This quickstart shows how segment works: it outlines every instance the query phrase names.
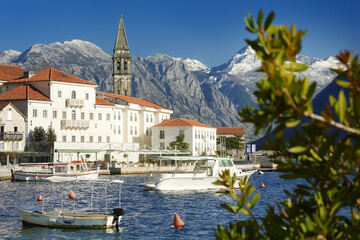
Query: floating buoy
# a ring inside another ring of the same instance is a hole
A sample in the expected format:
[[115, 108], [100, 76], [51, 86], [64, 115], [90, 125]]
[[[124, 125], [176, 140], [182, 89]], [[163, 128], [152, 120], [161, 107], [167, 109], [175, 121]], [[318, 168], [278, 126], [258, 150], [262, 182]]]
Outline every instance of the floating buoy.
[[37, 200], [38, 202], [42, 202], [43, 200], [42, 196], [39, 194]]
[[176, 214], [178, 213], [174, 213], [174, 217], [172, 226], [175, 227], [183, 227], [184, 225], [184, 223], [179, 216], [179, 215]]
[[75, 194], [70, 188], [69, 198], [74, 199], [75, 199]]
[[260, 188], [265, 188], [265, 184], [262, 182], [261, 181]]
[[258, 170], [258, 174], [261, 175], [265, 174], [264, 173], [263, 171]]

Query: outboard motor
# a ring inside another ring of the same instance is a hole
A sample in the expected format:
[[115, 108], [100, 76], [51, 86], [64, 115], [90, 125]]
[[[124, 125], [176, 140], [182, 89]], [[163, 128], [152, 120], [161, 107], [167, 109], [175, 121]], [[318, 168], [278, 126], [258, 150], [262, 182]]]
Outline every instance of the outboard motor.
[[114, 208], [113, 211], [113, 217], [114, 215], [113, 224], [114, 222], [117, 230], [119, 227], [119, 217], [124, 215], [124, 210], [121, 208]]

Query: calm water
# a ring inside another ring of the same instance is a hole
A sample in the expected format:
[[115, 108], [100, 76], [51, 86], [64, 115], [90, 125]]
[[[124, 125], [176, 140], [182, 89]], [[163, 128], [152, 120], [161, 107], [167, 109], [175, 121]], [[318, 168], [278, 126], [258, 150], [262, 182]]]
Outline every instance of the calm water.
[[[74, 201], [66, 198], [71, 188], [77, 195], [76, 209], [89, 206], [92, 189], [92, 183], [33, 183], [0, 181], [0, 207], [0, 239], [134, 239], [212, 239], [214, 235], [212, 228], [220, 224], [224, 224], [235, 219], [235, 216], [220, 207], [220, 203], [232, 203], [230, 196], [211, 192], [151, 192], [143, 191], [140, 185], [145, 179], [144, 175], [138, 176], [107, 176], [101, 178], [121, 179], [125, 181], [122, 187], [122, 206], [125, 212], [120, 224], [120, 230], [84, 230], [60, 229], [41, 227], [23, 227], [14, 205], [25, 204], [43, 206], [35, 200], [40, 193], [45, 200], [45, 205], [60, 207], [62, 195], [64, 196], [63, 204], [64, 208], [74, 209]], [[262, 195], [255, 210], [256, 216], [262, 216], [265, 212], [265, 205], [274, 201], [272, 200], [286, 198], [283, 189], [290, 189], [297, 183], [293, 181], [291, 184], [279, 178], [279, 172], [267, 172], [263, 175], [254, 174], [250, 181], [257, 187], [257, 191], [261, 191]], [[106, 202], [104, 198], [104, 184], [94, 186], [94, 207], [105, 206]], [[117, 206], [118, 185], [112, 184], [106, 188], [108, 198], [107, 205], [111, 208]], [[185, 227], [179, 230], [171, 228], [174, 211], [178, 214], [185, 223]], [[266, 188], [262, 189], [259, 188], [261, 181], [265, 182]]]

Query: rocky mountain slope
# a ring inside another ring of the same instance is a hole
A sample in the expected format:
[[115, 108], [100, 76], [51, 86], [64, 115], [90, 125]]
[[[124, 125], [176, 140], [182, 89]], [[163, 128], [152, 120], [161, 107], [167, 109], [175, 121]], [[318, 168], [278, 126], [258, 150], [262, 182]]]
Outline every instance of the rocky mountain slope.
[[[261, 77], [256, 70], [260, 65], [251, 48], [247, 47], [242, 49], [232, 57], [229, 61], [218, 67], [209, 68], [197, 60], [190, 59], [174, 58], [164, 54], [155, 54], [146, 58], [132, 57], [132, 86], [133, 96], [149, 100], [173, 110], [173, 116], [191, 119], [213, 126], [245, 126], [239, 122], [237, 112], [240, 107], [249, 104], [256, 106], [252, 93], [255, 88], [255, 84]], [[112, 92], [112, 57], [92, 43], [79, 40], [73, 40], [64, 42], [57, 42], [47, 45], [37, 44], [22, 53], [11, 50], [0, 52], [0, 64], [17, 65], [27, 70], [31, 70], [36, 72], [49, 67], [53, 67], [98, 84], [101, 91]], [[298, 60], [310, 64], [310, 67], [306, 73], [312, 81], [317, 81], [319, 91], [333, 79], [334, 75], [326, 69], [337, 64], [333, 57], [324, 60], [302, 56]], [[251, 126], [247, 125], [245, 128], [247, 133], [251, 136]]]

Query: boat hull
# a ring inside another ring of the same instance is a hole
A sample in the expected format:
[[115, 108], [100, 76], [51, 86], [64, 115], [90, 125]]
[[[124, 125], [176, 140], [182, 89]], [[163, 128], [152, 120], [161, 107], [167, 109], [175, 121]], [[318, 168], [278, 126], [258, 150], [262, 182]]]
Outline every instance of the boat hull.
[[12, 172], [13, 176], [13, 180], [20, 181], [48, 181], [48, 178], [53, 177], [57, 177], [57, 179], [64, 178], [74, 179], [79, 180], [94, 180], [98, 178], [99, 172], [97, 171], [91, 171], [75, 173], [65, 174], [67, 173], [58, 173], [54, 174], [50, 173], [43, 173], [18, 171], [14, 171]]
[[[69, 212], [57, 210], [50, 210], [43, 212], [40, 208], [24, 205], [23, 205], [16, 208], [18, 212], [23, 223], [26, 224], [36, 225], [48, 227], [65, 228], [109, 228], [116, 227], [116, 221], [114, 221], [114, 216], [110, 214], [79, 213]], [[120, 223], [121, 217], [119, 215], [117, 225]]]
[[[219, 177], [202, 175], [198, 176], [192, 174], [188, 174], [155, 174], [146, 181], [143, 185], [144, 190], [167, 191], [175, 191], [198, 190], [219, 190], [225, 187], [221, 185], [215, 185], [212, 183], [219, 179]], [[238, 179], [242, 179], [246, 177], [250, 177], [255, 171], [246, 171], [248, 172], [243, 172], [237, 176]], [[235, 181], [235, 186], [239, 186], [239, 180]]]

